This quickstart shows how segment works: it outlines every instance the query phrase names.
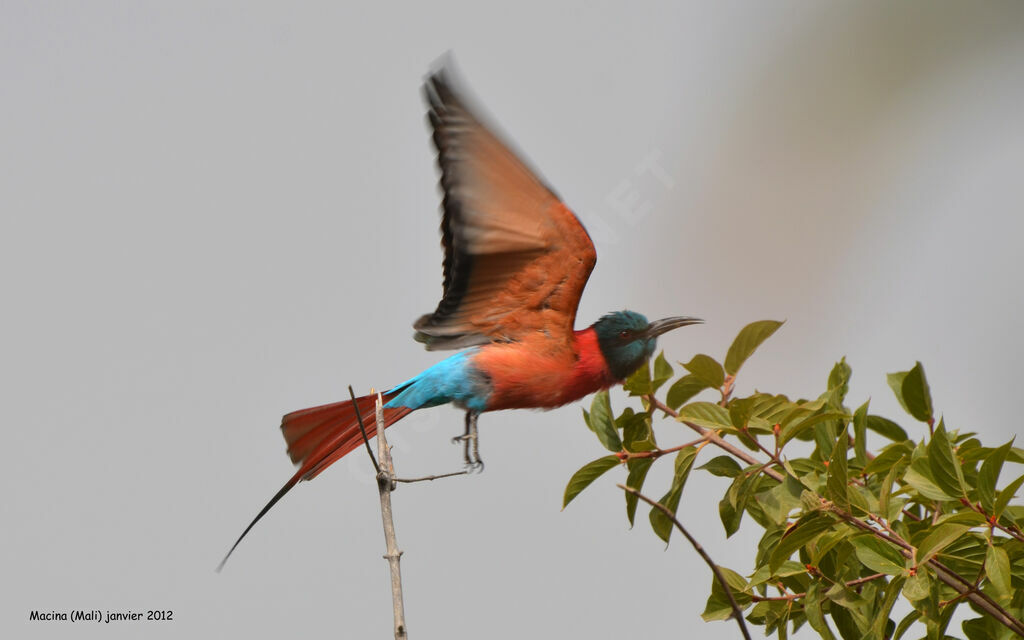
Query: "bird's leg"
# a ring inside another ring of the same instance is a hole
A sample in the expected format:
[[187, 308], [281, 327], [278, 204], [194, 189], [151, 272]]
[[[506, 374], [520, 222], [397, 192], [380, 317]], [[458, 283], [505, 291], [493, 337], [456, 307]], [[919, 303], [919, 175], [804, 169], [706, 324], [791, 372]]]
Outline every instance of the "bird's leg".
[[467, 410], [465, 422], [465, 431], [461, 436], [457, 436], [452, 439], [453, 443], [458, 442], [462, 442], [464, 447], [464, 460], [466, 465], [472, 469], [483, 470], [484, 464], [480, 458], [479, 453], [477, 421], [478, 414]]
[[471, 465], [479, 471], [483, 472], [484, 464], [479, 455], [479, 443], [477, 423], [478, 414], [474, 412], [467, 412], [467, 422], [469, 423], [470, 435], [470, 439], [472, 447], [472, 460]]

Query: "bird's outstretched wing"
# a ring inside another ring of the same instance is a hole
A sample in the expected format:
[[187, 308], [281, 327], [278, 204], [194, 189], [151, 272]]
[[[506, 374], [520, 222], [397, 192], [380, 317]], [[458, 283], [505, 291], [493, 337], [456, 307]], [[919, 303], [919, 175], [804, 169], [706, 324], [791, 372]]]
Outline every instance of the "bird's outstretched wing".
[[555, 338], [572, 334], [579, 299], [596, 261], [595, 247], [578, 219], [539, 178], [475, 115], [453, 85], [448, 73], [442, 68], [428, 77], [423, 87], [440, 168], [443, 196], [442, 243], [445, 250], [443, 296], [435, 311], [415, 321], [416, 337], [431, 350], [454, 349], [495, 341], [515, 341], [542, 331]]

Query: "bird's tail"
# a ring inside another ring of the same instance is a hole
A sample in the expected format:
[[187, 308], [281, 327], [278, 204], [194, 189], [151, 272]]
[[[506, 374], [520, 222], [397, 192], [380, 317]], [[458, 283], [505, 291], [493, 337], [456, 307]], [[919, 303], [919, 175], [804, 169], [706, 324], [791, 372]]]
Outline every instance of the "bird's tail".
[[[282, 418], [281, 429], [288, 447], [288, 453], [292, 462], [300, 466], [300, 480], [310, 480], [339, 459], [364, 443], [358, 419], [361, 417], [368, 438], [376, 435], [375, 409], [376, 395], [368, 395], [351, 400], [318, 406], [289, 413]], [[410, 412], [409, 407], [384, 408], [384, 421], [386, 428]], [[397, 394], [397, 389], [381, 394], [385, 403]]]
[[[363, 433], [359, 421], [360, 417], [368, 439], [376, 435], [375, 407], [376, 395], [367, 395], [352, 400], [318, 406], [289, 413], [282, 418], [281, 428], [288, 447], [288, 453], [293, 463], [300, 465], [298, 470], [261, 510], [242, 533], [216, 569], [221, 570], [234, 550], [260, 519], [300, 481], [312, 479], [332, 464], [361, 445], [363, 441]], [[414, 409], [406, 407], [384, 408], [384, 427], [389, 427]], [[397, 388], [381, 395], [385, 403], [399, 392]]]

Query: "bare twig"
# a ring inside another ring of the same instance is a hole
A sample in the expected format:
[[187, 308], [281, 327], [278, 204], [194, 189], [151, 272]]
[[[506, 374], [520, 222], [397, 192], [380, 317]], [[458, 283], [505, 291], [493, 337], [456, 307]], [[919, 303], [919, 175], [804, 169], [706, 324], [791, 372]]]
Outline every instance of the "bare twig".
[[[790, 601], [805, 597], [807, 594], [804, 592], [775, 597], [759, 596], [755, 594], [751, 596], [754, 602], [771, 601]], [[851, 587], [858, 586], [877, 579], [886, 577], [887, 574], [879, 573], [842, 583], [847, 587]]]
[[395, 486], [393, 481], [394, 469], [389, 447], [386, 440], [382, 397], [378, 392], [376, 403], [376, 417], [378, 452], [381, 463], [381, 470], [377, 477], [387, 552], [384, 558], [388, 561], [390, 569], [394, 616], [394, 635], [397, 640], [402, 640], [408, 637], [404, 617], [404, 607], [400, 568], [400, 558], [402, 553], [398, 548], [393, 520], [390, 495]]
[[435, 475], [431, 475], [422, 477], [409, 479], [405, 478], [392, 478], [392, 481], [396, 483], [413, 483], [425, 481], [431, 481], [439, 479], [461, 475], [465, 475], [469, 472], [466, 469], [461, 471], [453, 472]]
[[721, 397], [720, 406], [726, 407], [731, 396], [735, 382], [735, 376], [730, 374], [725, 376], [722, 387], [720, 389]]
[[683, 526], [670, 510], [663, 505], [649, 498], [633, 488], [622, 484], [616, 484], [620, 488], [662, 512], [688, 540], [712, 571], [728, 598], [735, 618], [745, 639], [751, 639], [743, 618], [742, 611], [739, 607], [734, 597], [731, 589], [718, 567], [695, 539]]
[[390, 569], [394, 617], [394, 635], [397, 640], [404, 640], [408, 638], [404, 616], [404, 608], [400, 569], [400, 559], [402, 552], [398, 549], [393, 519], [390, 496], [395, 487], [394, 470], [393, 463], [384, 433], [386, 425], [383, 414], [383, 403], [380, 393], [377, 393], [376, 408], [376, 421], [379, 465], [369, 445], [369, 439], [351, 387], [349, 387], [356, 413], [356, 417], [369, 455], [377, 471], [376, 475], [380, 499], [387, 554], [383, 557], [388, 561]]

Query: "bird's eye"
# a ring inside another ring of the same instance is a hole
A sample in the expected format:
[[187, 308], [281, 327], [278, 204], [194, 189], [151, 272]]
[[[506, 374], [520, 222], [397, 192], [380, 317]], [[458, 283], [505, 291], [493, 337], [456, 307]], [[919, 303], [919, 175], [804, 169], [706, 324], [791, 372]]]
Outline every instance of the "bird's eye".
[[620, 338], [625, 339], [630, 337], [630, 332], [627, 330], [623, 330], [618, 333]]

